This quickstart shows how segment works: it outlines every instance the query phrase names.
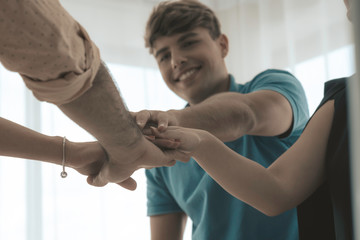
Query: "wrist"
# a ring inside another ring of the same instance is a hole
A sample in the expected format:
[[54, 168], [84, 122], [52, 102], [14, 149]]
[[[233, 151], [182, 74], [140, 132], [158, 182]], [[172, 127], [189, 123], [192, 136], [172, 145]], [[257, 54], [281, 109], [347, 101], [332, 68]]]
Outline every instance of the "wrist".
[[107, 159], [107, 155], [103, 147], [99, 143], [95, 141], [91, 142], [72, 142], [66, 139], [65, 152], [65, 166], [71, 168], [78, 169], [93, 163], [98, 162], [96, 163], [101, 164]]
[[43, 161], [60, 165], [62, 164], [63, 146], [62, 147], [63, 137], [57, 136], [49, 136], [44, 139], [39, 146], [40, 147], [41, 145], [41, 148], [37, 148], [37, 146], [32, 146], [33, 151], [39, 152], [40, 150], [38, 149], [41, 149], [41, 153], [43, 153], [38, 157], [34, 157], [28, 156], [28, 158], [33, 159], [39, 160]]
[[116, 149], [131, 149], [135, 147], [139, 142], [143, 136], [141, 132], [136, 124], [129, 126], [129, 128], [125, 129], [115, 129], [114, 131], [120, 132], [118, 133], [113, 132], [109, 134], [111, 134], [104, 138], [104, 136], [102, 139], [98, 139], [102, 146], [108, 151], [112, 151]]
[[[64, 163], [66, 167], [76, 168], [79, 163], [79, 156], [81, 156], [81, 150], [77, 145], [80, 143], [76, 143], [66, 139], [64, 148], [64, 152], [61, 157], [62, 158], [64, 153], [65, 161]], [[63, 142], [63, 137], [61, 137], [61, 141], [60, 143], [62, 146]], [[61, 162], [60, 164], [62, 164]]]
[[84, 161], [88, 160], [89, 157], [94, 157], [90, 155], [93, 153], [89, 151], [93, 150], [88, 145], [92, 143], [86, 142], [73, 142], [67, 139], [66, 139], [64, 152], [65, 154], [65, 166], [68, 167], [76, 169], [85, 165]]
[[106, 147], [104, 147], [108, 155], [108, 159], [110, 163], [115, 163], [118, 165], [122, 165], [122, 164], [128, 168], [130, 166], [135, 164], [134, 162], [140, 158], [144, 155], [146, 150], [145, 145], [147, 141], [143, 136], [138, 137], [136, 141], [129, 145], [125, 146], [114, 145]]
[[215, 137], [207, 131], [203, 130], [196, 130], [198, 134], [199, 138], [199, 143], [192, 153], [192, 156], [197, 159], [198, 159], [202, 158], [206, 153], [207, 155], [210, 146]]

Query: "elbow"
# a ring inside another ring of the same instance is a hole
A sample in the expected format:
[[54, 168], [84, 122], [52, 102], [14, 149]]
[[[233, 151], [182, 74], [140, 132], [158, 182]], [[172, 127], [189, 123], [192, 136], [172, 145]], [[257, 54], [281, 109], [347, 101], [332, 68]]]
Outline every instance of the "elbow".
[[250, 206], [251, 206], [265, 215], [270, 217], [274, 217], [279, 215], [292, 208], [292, 207], [285, 202], [280, 201], [276, 200], [271, 200], [270, 198], [264, 197], [264, 195], [259, 196], [259, 195], [251, 197], [252, 198], [244, 198], [243, 194], [233, 194], [234, 197], [244, 202]]
[[[255, 123], [257, 122], [255, 113], [248, 107], [242, 111], [235, 114], [237, 115], [232, 118], [236, 121], [234, 121], [234, 127], [231, 132], [233, 140], [238, 139], [238, 138], [253, 132], [257, 124]], [[233, 130], [236, 129], [236, 131]]]
[[275, 202], [269, 201], [266, 202], [262, 201], [251, 201], [246, 203], [252, 206], [256, 209], [261, 212], [265, 215], [270, 217], [274, 217], [279, 215], [285, 212], [290, 209], [292, 208], [287, 205], [287, 204], [276, 201]]
[[277, 216], [286, 211], [286, 210], [281, 209], [277, 208], [270, 208], [272, 209], [267, 209], [263, 211], [260, 210], [261, 212], [267, 216], [272, 217], [273, 217]]
[[[259, 196], [254, 197], [256, 198], [246, 199], [240, 197], [242, 196], [234, 195], [233, 196], [251, 206], [265, 215], [269, 217], [274, 217], [279, 215], [290, 209], [282, 203], [277, 201], [272, 201], [267, 198], [263, 196], [259, 197]], [[263, 200], [266, 199], [266, 201]]]
[[267, 205], [265, 206], [260, 206], [259, 208], [255, 208], [264, 214], [270, 217], [274, 217], [279, 215], [291, 209], [293, 207], [288, 206], [287, 204], [283, 203], [275, 202], [277, 203], [267, 203]]

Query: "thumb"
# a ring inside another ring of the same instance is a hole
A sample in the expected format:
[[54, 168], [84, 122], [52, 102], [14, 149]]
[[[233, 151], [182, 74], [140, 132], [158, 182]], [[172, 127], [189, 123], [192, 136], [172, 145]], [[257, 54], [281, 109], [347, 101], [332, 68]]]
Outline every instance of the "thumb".
[[139, 128], [142, 129], [144, 128], [146, 124], [149, 120], [151, 118], [151, 114], [150, 111], [146, 110], [143, 110], [139, 112], [136, 115], [136, 122]]
[[119, 185], [124, 188], [132, 191], [136, 189], [137, 187], [137, 183], [133, 178], [129, 177], [129, 178], [123, 181], [124, 182], [116, 183]]
[[165, 131], [167, 129], [168, 125], [168, 120], [166, 119], [160, 119], [158, 123], [158, 130], [161, 132]]
[[100, 171], [97, 175], [88, 176], [87, 180], [88, 184], [93, 185], [91, 186], [102, 187], [106, 185], [107, 185], [108, 181], [104, 179], [102, 172], [104, 171]]

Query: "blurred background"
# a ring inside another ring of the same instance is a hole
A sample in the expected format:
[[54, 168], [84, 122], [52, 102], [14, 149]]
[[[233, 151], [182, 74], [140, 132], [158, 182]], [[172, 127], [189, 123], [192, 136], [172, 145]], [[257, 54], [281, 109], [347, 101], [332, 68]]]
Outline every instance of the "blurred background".
[[[311, 115], [322, 98], [323, 94], [323, 83], [327, 80], [354, 74], [354, 47], [350, 24], [346, 18], [345, 6], [341, 0], [201, 0], [216, 12], [222, 25], [222, 30], [230, 39], [230, 53], [226, 59], [229, 72], [233, 74], [238, 82], [249, 82], [256, 74], [268, 68], [286, 69], [298, 77], [306, 91]], [[133, 193], [113, 184], [100, 188], [87, 186], [86, 177], [68, 169], [68, 176], [65, 180], [60, 177], [61, 167], [53, 165], [20, 159], [0, 157], [0, 240], [77, 240], [81, 239], [94, 240], [150, 240], [149, 220], [146, 216], [146, 182], [143, 169], [133, 174], [138, 183], [138, 189]], [[90, 36], [100, 49], [102, 58], [110, 69], [129, 110], [138, 111], [146, 108], [163, 110], [184, 108], [185, 102], [170, 91], [163, 82], [154, 59], [145, 48], [143, 38], [146, 21], [152, 9], [160, 0], [60, 0], [66, 10], [86, 28]], [[71, 121], [54, 106], [50, 104], [38, 102], [27, 89], [19, 76], [6, 70], [0, 64], [0, 116], [46, 134], [64, 136], [73, 141], [83, 141], [94, 140], [91, 136]], [[191, 240], [191, 223], [189, 220], [184, 239]]]

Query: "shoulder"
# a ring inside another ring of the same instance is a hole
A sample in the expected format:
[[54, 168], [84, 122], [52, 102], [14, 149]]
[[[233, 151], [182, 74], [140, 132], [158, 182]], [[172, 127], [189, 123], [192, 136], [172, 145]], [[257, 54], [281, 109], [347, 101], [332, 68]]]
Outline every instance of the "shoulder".
[[263, 90], [266, 89], [272, 90], [283, 89], [290, 89], [288, 90], [294, 89], [298, 90], [298, 89], [302, 90], [302, 87], [300, 81], [293, 75], [289, 72], [284, 70], [272, 69], [268, 69], [258, 74], [250, 81], [245, 84], [249, 91]]
[[253, 79], [254, 80], [265, 77], [270, 76], [275, 76], [290, 77], [294, 78], [296, 77], [289, 72], [285, 70], [277, 69], [268, 69], [264, 71], [263, 71], [256, 75]]
[[261, 90], [271, 90], [279, 93], [285, 97], [290, 103], [301, 103], [307, 106], [307, 102], [305, 92], [299, 80], [293, 75], [289, 72], [284, 70], [273, 69], [269, 69], [262, 72], [257, 75], [250, 81], [244, 85], [245, 93], [249, 93]]
[[254, 76], [251, 80], [244, 83], [236, 83], [234, 76], [230, 74], [230, 91], [236, 91], [240, 92], [247, 93], [259, 90], [276, 90], [274, 88], [278, 89], [279, 88], [288, 88], [303, 89], [298, 79], [288, 71], [276, 69], [268, 69], [261, 72]]
[[290, 104], [292, 109], [293, 117], [293, 131], [297, 133], [301, 132], [307, 121], [309, 117], [309, 113], [306, 95], [304, 90], [299, 80], [293, 75], [289, 72], [284, 70], [273, 69], [269, 69], [256, 75], [252, 81], [248, 83], [247, 93], [263, 90], [268, 90], [276, 92], [282, 95]]
[[276, 81], [280, 79], [281, 80], [296, 80], [297, 82], [297, 78], [289, 72], [285, 70], [275, 69], [269, 69], [262, 72], [261, 72], [254, 77], [252, 81], [258, 81], [264, 79], [268, 80], [269, 81], [275, 80]]

